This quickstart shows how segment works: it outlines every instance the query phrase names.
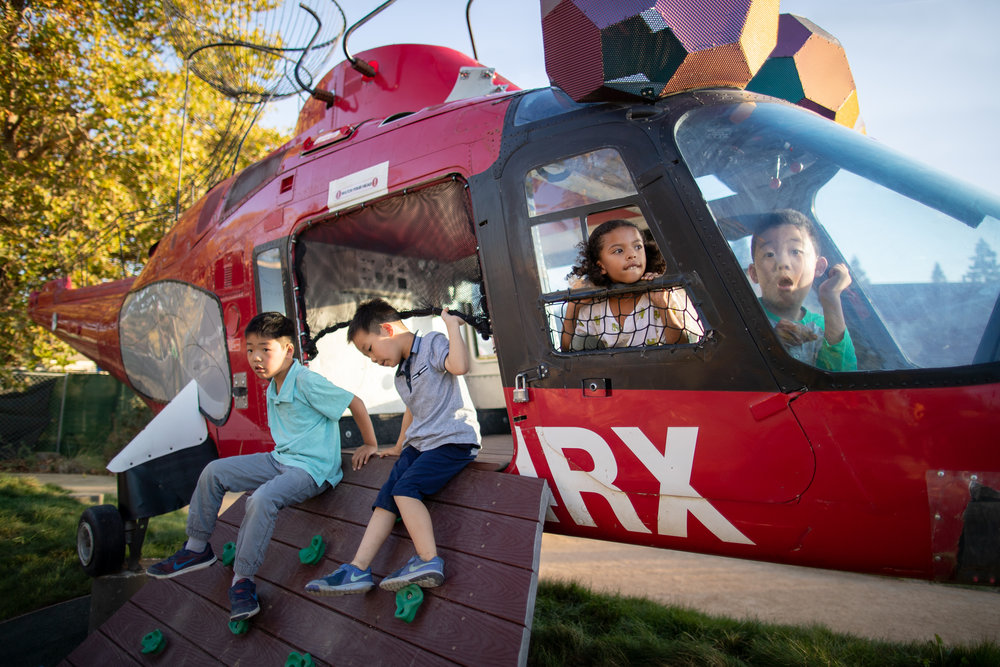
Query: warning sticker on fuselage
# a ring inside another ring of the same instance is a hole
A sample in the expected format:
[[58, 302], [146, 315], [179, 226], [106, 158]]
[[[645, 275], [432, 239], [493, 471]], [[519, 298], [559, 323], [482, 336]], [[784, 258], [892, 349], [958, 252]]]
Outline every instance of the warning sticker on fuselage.
[[377, 197], [387, 192], [388, 180], [388, 161], [386, 161], [330, 182], [328, 193], [328, 207], [330, 211], [341, 209], [351, 205]]

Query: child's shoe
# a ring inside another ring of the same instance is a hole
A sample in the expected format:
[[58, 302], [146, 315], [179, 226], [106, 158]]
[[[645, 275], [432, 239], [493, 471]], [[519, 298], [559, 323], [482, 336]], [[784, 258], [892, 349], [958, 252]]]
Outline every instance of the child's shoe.
[[379, 585], [383, 590], [397, 591], [411, 584], [415, 584], [421, 587], [428, 588], [438, 586], [444, 582], [443, 561], [440, 557], [435, 557], [428, 561], [423, 561], [418, 555], [414, 555], [405, 565], [382, 580]]
[[230, 621], [238, 621], [248, 619], [256, 614], [261, 610], [256, 592], [255, 582], [245, 578], [240, 580], [229, 589], [228, 594], [231, 606], [231, 612]]
[[217, 559], [209, 543], [203, 552], [192, 552], [183, 547], [170, 557], [152, 565], [146, 570], [148, 576], [159, 579], [170, 578], [180, 574], [202, 569], [214, 563]]
[[319, 579], [308, 582], [305, 587], [306, 592], [322, 595], [337, 595], [359, 593], [363, 593], [375, 587], [370, 567], [363, 571], [348, 562], [340, 566], [331, 574]]

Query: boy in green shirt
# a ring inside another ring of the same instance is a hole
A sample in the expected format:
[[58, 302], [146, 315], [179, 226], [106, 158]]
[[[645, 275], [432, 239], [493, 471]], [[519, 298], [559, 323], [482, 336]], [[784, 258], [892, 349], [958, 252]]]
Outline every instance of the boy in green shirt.
[[828, 260], [819, 254], [819, 239], [812, 222], [800, 212], [784, 208], [768, 215], [758, 226], [751, 240], [752, 264], [748, 267], [751, 281], [760, 285], [762, 305], [784, 347], [794, 358], [825, 370], [836, 371], [857, 370], [856, 352], [846, 327], [841, 300], [842, 291], [852, 283], [846, 264], [839, 263], [829, 268], [829, 277], [819, 285], [818, 292], [823, 314], [813, 313], [802, 306], [815, 280], [827, 272]]
[[185, 545], [172, 556], [149, 567], [146, 574], [154, 578], [168, 578], [210, 566], [217, 560], [209, 542], [225, 491], [253, 491], [246, 503], [246, 512], [237, 536], [233, 581], [229, 593], [232, 621], [251, 618], [261, 610], [253, 577], [263, 562], [278, 512], [283, 507], [304, 501], [337, 484], [342, 478], [339, 420], [345, 409], [350, 411], [357, 424], [365, 446], [377, 449], [374, 429], [364, 404], [360, 399], [303, 366], [294, 357], [295, 324], [281, 313], [269, 312], [255, 316], [245, 328], [247, 359], [254, 374], [269, 382], [266, 392], [268, 425], [275, 444], [275, 451], [226, 457], [210, 462], [202, 472], [190, 504]]

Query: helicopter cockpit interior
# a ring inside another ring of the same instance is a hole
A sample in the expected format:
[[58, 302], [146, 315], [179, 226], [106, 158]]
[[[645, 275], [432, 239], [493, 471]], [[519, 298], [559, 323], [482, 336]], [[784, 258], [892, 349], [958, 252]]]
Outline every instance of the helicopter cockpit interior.
[[[686, 113], [675, 125], [675, 142], [747, 281], [743, 289], [756, 289], [749, 276], [751, 238], [762, 216], [780, 209], [793, 209], [809, 217], [820, 234], [820, 252], [831, 266], [841, 262], [847, 265], [853, 282], [842, 294], [846, 324], [856, 348], [859, 372], [949, 368], [996, 361], [1000, 322], [995, 308], [1000, 290], [1000, 268], [996, 254], [1000, 246], [1000, 200], [922, 166], [839, 125], [799, 109], [768, 103], [745, 102], [697, 108]], [[821, 310], [815, 294], [825, 275], [816, 279], [805, 309]]]

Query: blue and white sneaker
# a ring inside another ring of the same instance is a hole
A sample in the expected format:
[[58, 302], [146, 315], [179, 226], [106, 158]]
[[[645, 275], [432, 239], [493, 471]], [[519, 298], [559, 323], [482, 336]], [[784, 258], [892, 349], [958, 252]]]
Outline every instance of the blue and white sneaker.
[[334, 572], [322, 578], [308, 582], [305, 587], [306, 592], [321, 595], [336, 595], [364, 593], [374, 587], [374, 582], [370, 568], [361, 570], [350, 563], [343, 563]]
[[256, 591], [255, 583], [249, 579], [244, 578], [240, 580], [229, 589], [228, 594], [231, 606], [231, 612], [230, 621], [236, 621], [246, 620], [257, 614], [260, 610], [259, 600]]
[[183, 547], [170, 557], [148, 567], [146, 571], [148, 576], [159, 579], [170, 578], [185, 573], [205, 568], [213, 564], [217, 559], [210, 544], [201, 552], [190, 551]]
[[382, 580], [379, 585], [383, 590], [397, 591], [411, 584], [426, 588], [436, 587], [444, 583], [443, 560], [439, 557], [435, 557], [428, 561], [423, 561], [418, 555], [414, 555], [405, 565]]

